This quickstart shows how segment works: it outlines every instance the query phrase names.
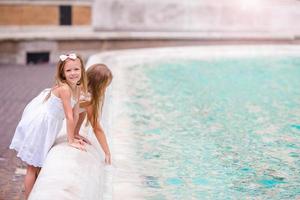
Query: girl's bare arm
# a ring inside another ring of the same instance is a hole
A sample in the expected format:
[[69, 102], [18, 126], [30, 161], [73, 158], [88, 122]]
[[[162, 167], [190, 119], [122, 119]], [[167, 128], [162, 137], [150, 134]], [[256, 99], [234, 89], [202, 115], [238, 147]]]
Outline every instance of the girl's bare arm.
[[73, 110], [71, 104], [71, 97], [72, 99], [70, 88], [69, 90], [68, 86], [61, 86], [59, 89], [59, 95], [62, 101], [64, 111], [66, 119], [67, 125], [67, 133], [69, 145], [70, 144], [74, 142], [74, 135], [75, 123], [74, 119]]
[[86, 114], [86, 112], [81, 112], [83, 113], [80, 113], [76, 124], [75, 131], [75, 137], [79, 135], [79, 132], [82, 124], [85, 118]]
[[74, 115], [73, 110], [71, 104], [71, 99], [72, 97], [70, 89], [69, 90], [68, 86], [63, 85], [65, 86], [61, 86], [58, 91], [59, 95], [60, 99], [61, 98], [65, 115], [66, 119], [67, 129], [67, 133], [68, 141], [69, 145], [75, 148], [86, 151], [83, 145], [78, 142], [75, 141], [75, 134], [74, 136], [75, 126]]
[[110, 150], [107, 141], [106, 137], [102, 128], [98, 121], [94, 124], [92, 124], [92, 106], [90, 105], [86, 107], [88, 119], [91, 124], [96, 137], [101, 147], [105, 154], [105, 161], [107, 164], [111, 164], [111, 159]]
[[74, 138], [76, 134], [76, 129], [79, 118], [79, 99], [80, 91], [79, 87], [77, 87], [76, 94], [76, 98], [77, 102], [74, 106], [73, 111], [74, 125], [75, 123], [74, 132]]

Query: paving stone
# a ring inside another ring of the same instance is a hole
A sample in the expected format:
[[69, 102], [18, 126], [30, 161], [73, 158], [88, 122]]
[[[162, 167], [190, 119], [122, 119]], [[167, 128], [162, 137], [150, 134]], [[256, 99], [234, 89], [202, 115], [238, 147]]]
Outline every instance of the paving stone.
[[14, 133], [15, 128], [21, 117], [24, 108], [28, 102], [44, 88], [51, 87], [54, 82], [54, 78], [56, 66], [55, 64], [49, 64], [43, 65], [0, 65], [0, 139], [0, 200], [20, 200], [24, 199], [24, 188], [23, 184], [24, 176], [24, 169], [26, 169], [26, 164], [16, 157], [16, 152], [8, 148]]

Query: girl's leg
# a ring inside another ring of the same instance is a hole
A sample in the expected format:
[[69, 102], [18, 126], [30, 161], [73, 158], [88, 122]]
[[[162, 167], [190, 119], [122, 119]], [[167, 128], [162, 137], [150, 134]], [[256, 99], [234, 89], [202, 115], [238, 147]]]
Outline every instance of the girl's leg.
[[39, 167], [35, 167], [31, 165], [28, 165], [27, 168], [27, 173], [26, 173], [24, 182], [25, 188], [25, 197], [27, 200], [32, 189], [37, 177], [40, 170], [40, 168]]

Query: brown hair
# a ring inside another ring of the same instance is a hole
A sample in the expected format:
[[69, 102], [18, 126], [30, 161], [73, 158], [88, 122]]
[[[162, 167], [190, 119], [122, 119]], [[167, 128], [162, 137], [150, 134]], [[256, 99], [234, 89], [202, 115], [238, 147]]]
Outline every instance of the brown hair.
[[[63, 61], [59, 60], [59, 61], [56, 68], [55, 82], [55, 86], [59, 86], [63, 83], [67, 83], [66, 80], [64, 73], [64, 67], [66, 63], [69, 59], [68, 57], [67, 59]], [[76, 59], [80, 59], [79, 60], [81, 64], [81, 78], [79, 81], [80, 86], [84, 93], [88, 92], [87, 91], [87, 83], [86, 70], [85, 70], [82, 57], [78, 55], [76, 55]], [[45, 98], [44, 101], [46, 101], [50, 98], [51, 94], [51, 89], [49, 93]]]
[[[55, 77], [56, 85], [61, 85], [62, 83], [66, 83], [66, 79], [64, 73], [64, 67], [66, 63], [69, 59], [69, 58], [63, 61], [59, 60], [59, 61], [57, 65], [56, 75]], [[83, 91], [85, 94], [87, 91], [87, 83], [86, 72], [84, 66], [83, 60], [81, 56], [77, 55], [77, 60], [78, 58], [81, 64], [81, 75], [80, 84]]]
[[104, 103], [105, 93], [106, 88], [110, 83], [113, 77], [111, 72], [109, 68], [104, 64], [95, 64], [88, 68], [87, 72], [88, 86], [88, 90], [91, 94], [91, 101], [90, 103], [92, 106], [93, 113], [92, 114], [91, 124], [94, 125], [97, 123], [99, 115], [99, 106], [100, 108], [100, 114], [102, 114], [102, 108]]

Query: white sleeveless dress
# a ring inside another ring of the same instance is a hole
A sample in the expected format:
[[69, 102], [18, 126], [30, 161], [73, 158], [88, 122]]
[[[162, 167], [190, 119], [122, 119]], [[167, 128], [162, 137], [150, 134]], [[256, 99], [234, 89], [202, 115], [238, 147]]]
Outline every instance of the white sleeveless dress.
[[[45, 98], [49, 93], [51, 89], [47, 88], [41, 92], [38, 96], [31, 100], [31, 101], [25, 108], [23, 112], [22, 117], [17, 127], [13, 138], [9, 148], [17, 150], [17, 156], [30, 165], [37, 167], [42, 167], [48, 152], [53, 145], [57, 136], [60, 131], [62, 127], [65, 116], [63, 107], [61, 99], [57, 97], [51, 92], [51, 96], [48, 100], [44, 101]], [[75, 99], [71, 99], [71, 105], [73, 108], [76, 103]]]

